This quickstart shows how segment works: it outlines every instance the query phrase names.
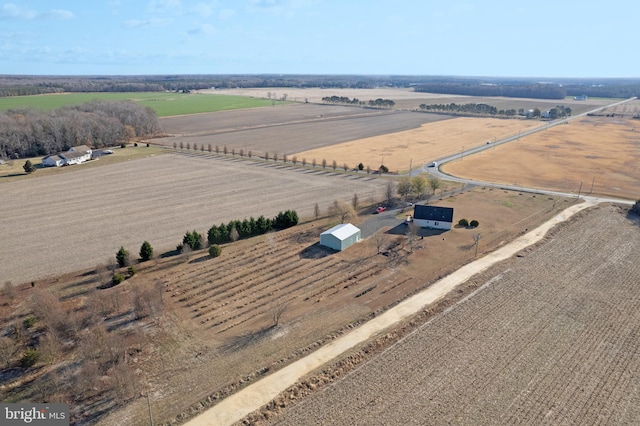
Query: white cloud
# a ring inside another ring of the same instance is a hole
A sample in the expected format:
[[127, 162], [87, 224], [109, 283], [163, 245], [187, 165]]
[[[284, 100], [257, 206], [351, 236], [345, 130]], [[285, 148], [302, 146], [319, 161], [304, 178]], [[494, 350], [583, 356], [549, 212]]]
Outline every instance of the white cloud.
[[167, 18], [152, 18], [154, 19], [144, 20], [133, 19], [122, 22], [125, 28], [133, 28], [154, 27], [159, 27], [166, 26], [170, 25], [173, 21], [173, 19]]
[[215, 33], [215, 27], [210, 24], [207, 23], [200, 25], [188, 31], [189, 36], [190, 35], [209, 35]]
[[182, 5], [181, 0], [151, 0], [149, 3], [148, 8], [151, 13], [180, 13], [182, 9]]
[[27, 8], [11, 3], [4, 3], [0, 9], [0, 19], [18, 19], [22, 20], [45, 19], [70, 19], [75, 17], [72, 11], [57, 9], [42, 12]]
[[200, 2], [195, 5], [193, 9], [194, 9], [195, 13], [202, 17], [206, 18], [210, 16], [214, 13], [215, 7], [213, 3], [212, 2], [208, 3], [204, 3]]
[[237, 14], [235, 10], [233, 9], [222, 9], [219, 13], [219, 18], [222, 19], [229, 19], [233, 17]]

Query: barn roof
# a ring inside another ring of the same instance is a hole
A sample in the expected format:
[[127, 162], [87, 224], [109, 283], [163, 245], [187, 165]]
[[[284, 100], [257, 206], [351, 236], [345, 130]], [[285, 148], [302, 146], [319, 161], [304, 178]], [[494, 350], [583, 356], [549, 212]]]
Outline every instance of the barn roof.
[[361, 231], [360, 229], [350, 223], [345, 224], [340, 224], [333, 227], [328, 230], [320, 234], [322, 235], [326, 235], [330, 234], [342, 241], [355, 234]]
[[438, 221], [447, 222], [453, 222], [453, 215], [454, 209], [450, 207], [427, 206], [425, 205], [415, 205], [414, 210], [414, 219], [418, 219]]

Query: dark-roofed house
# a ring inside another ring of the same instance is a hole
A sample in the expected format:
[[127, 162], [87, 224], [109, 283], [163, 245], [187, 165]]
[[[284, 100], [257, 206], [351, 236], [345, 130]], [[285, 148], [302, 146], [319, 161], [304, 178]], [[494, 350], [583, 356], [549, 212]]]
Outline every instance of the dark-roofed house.
[[454, 209], [450, 207], [443, 207], [424, 205], [415, 205], [414, 210], [413, 222], [417, 225], [423, 228], [429, 228], [449, 230], [451, 229], [453, 222], [453, 215]]
[[67, 152], [47, 156], [42, 159], [42, 164], [45, 166], [50, 166], [57, 167], [67, 165], [82, 163], [91, 159], [92, 149], [85, 145], [71, 147]]

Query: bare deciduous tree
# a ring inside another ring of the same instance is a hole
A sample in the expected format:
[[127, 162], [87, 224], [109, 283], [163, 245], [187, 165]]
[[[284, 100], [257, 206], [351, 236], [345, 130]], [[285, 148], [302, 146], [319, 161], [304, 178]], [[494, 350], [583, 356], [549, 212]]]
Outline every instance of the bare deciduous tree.
[[316, 203], [314, 207], [314, 212], [315, 218], [316, 220], [319, 218], [321, 211], [320, 213], [320, 208], [318, 204]]
[[284, 303], [277, 307], [273, 314], [273, 327], [277, 327], [279, 325], [282, 315], [286, 310], [288, 306], [287, 302]]
[[388, 240], [387, 236], [383, 232], [379, 231], [373, 235], [372, 240], [372, 241], [376, 248], [376, 253], [379, 254], [382, 252], [382, 248], [386, 245]]
[[339, 219], [343, 224], [347, 218], [351, 217], [355, 217], [355, 212], [352, 206], [341, 200], [335, 200], [331, 206], [330, 205], [329, 211], [330, 215], [335, 217]]
[[357, 210], [358, 208], [358, 203], [359, 201], [357, 193], [354, 193], [352, 200], [352, 206], [354, 210]]

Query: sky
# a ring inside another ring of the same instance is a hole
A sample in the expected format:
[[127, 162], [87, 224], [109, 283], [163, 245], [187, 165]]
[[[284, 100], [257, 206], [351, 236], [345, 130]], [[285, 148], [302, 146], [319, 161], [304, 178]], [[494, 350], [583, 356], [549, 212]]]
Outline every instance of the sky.
[[637, 54], [639, 2], [635, 0], [610, 0], [605, 2], [589, 0], [540, 1], [488, 0], [483, 1], [385, 0], [27, 0], [0, 1], [0, 74], [29, 75], [144, 75], [177, 74], [313, 74], [500, 76], [506, 77], [627, 78], [640, 77], [640, 59]]

